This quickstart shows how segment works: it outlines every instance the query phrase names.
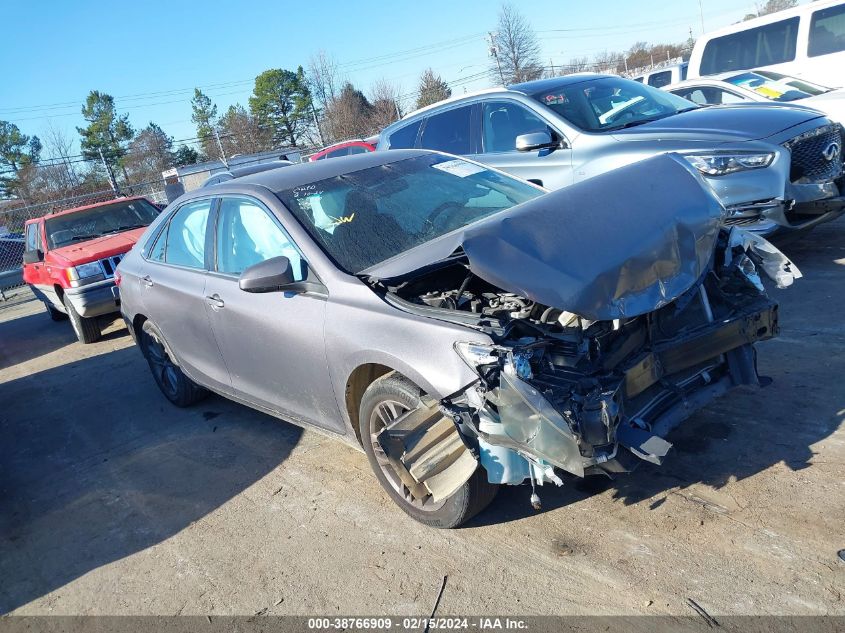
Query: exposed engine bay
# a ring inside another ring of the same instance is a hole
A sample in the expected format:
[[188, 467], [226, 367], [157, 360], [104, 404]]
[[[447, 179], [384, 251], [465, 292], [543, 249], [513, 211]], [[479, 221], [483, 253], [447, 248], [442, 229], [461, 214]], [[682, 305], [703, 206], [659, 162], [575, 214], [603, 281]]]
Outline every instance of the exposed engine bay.
[[[562, 472], [581, 477], [596, 474], [611, 476], [631, 470], [640, 459], [659, 464], [672, 446], [663, 437], [696, 410], [736, 385], [760, 385], [753, 344], [777, 334], [777, 304], [767, 296], [758, 271], [763, 271], [782, 288], [801, 274], [781, 252], [758, 236], [736, 229], [720, 231], [711, 263], [700, 279], [681, 295], [648, 312], [611, 320], [594, 320], [502, 290], [473, 273], [459, 254], [422, 272], [402, 278], [383, 288], [385, 299], [396, 307], [433, 318], [456, 322], [484, 333], [491, 341], [457, 343], [456, 351], [478, 376], [478, 381], [430, 406], [428, 412], [412, 412], [384, 430], [378, 439], [399, 470], [404, 472], [403, 481], [437, 500], [450, 496], [481, 463], [491, 483], [543, 485], [544, 481], [562, 485]], [[540, 501], [532, 490], [532, 504]]]

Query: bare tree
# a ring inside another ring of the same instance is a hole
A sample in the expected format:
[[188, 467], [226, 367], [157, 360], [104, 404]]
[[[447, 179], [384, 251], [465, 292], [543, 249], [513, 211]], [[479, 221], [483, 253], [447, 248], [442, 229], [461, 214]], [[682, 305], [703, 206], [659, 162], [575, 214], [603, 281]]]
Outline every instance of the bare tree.
[[324, 51], [322, 50], [310, 58], [307, 71], [309, 88], [316, 104], [320, 109], [324, 109], [339, 96], [343, 81], [336, 60]]
[[540, 78], [543, 72], [543, 68], [540, 58], [540, 46], [535, 33], [528, 22], [516, 8], [506, 3], [500, 10], [497, 31], [493, 39], [494, 52], [497, 62], [491, 66], [490, 71], [497, 81], [503, 79], [505, 84], [525, 82]]
[[60, 190], [70, 192], [80, 184], [81, 180], [78, 164], [73, 162], [70, 158], [73, 154], [73, 140], [64, 130], [49, 119], [43, 131], [44, 143], [47, 155], [60, 160], [52, 162], [58, 165], [57, 169], [49, 170], [53, 173], [51, 179]]
[[589, 64], [589, 60], [585, 55], [580, 57], [575, 57], [571, 58], [566, 66], [564, 66], [564, 72], [561, 74], [568, 74], [587, 71]]
[[372, 114], [370, 118], [370, 130], [373, 134], [378, 132], [401, 117], [401, 111], [399, 105], [400, 90], [399, 86], [383, 79], [381, 79], [374, 84], [370, 91], [370, 101], [372, 105]]
[[600, 73], [615, 73], [619, 64], [621, 63], [623, 56], [616, 52], [610, 52], [605, 50], [595, 55], [593, 62], [594, 70]]
[[744, 20], [752, 19], [761, 16], [767, 15], [797, 6], [797, 0], [767, 0], [763, 6], [757, 5], [757, 12], [748, 14], [744, 17]]

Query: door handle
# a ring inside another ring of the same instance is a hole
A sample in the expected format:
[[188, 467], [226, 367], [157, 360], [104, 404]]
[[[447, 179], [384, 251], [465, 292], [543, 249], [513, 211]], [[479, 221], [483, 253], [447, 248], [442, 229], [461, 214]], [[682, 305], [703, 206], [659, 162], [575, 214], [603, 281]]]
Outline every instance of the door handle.
[[212, 308], [217, 309], [223, 308], [225, 305], [224, 301], [220, 298], [218, 294], [214, 294], [214, 295], [206, 297], [207, 302]]
[[149, 275], [145, 275], [145, 276], [141, 278], [141, 281], [144, 286], [148, 287], [152, 287], [154, 284], [150, 276]]

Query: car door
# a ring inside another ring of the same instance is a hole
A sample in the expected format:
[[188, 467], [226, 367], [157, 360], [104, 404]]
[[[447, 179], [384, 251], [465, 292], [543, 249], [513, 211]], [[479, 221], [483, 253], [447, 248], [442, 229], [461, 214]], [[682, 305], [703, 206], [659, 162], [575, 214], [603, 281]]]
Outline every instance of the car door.
[[213, 202], [212, 197], [188, 202], [178, 208], [161, 231], [152, 245], [140, 279], [142, 300], [147, 315], [159, 329], [185, 372], [194, 380], [215, 390], [230, 394], [231, 386], [229, 374], [214, 336], [205, 307], [205, 287], [207, 275], [207, 265], [211, 252], [207, 245], [212, 239], [209, 223]]
[[300, 423], [317, 425], [335, 431], [344, 430], [328, 371], [328, 363], [324, 340], [325, 311], [327, 295], [322, 293], [251, 293], [239, 289], [239, 276], [248, 267], [274, 257], [288, 257], [299, 281], [313, 276], [300, 252], [274, 215], [260, 202], [252, 198], [239, 196], [223, 196], [217, 215], [215, 234], [215, 264], [207, 279], [205, 307], [231, 376], [234, 392], [238, 397]]
[[481, 139], [482, 153], [473, 157], [480, 162], [490, 165], [513, 175], [551, 189], [557, 189], [573, 183], [571, 149], [558, 148], [527, 151], [516, 151], [516, 139], [519, 135], [546, 131], [556, 140], [563, 140], [562, 134], [536, 113], [518, 102], [509, 100], [490, 100], [481, 102]]

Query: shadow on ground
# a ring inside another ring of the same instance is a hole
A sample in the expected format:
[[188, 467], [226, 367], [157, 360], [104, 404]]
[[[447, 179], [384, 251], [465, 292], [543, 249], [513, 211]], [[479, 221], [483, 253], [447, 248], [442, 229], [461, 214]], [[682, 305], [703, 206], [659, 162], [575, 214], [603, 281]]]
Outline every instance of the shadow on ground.
[[[283, 462], [300, 439], [300, 429], [214, 396], [188, 409], [176, 409], [160, 395], [139, 352], [133, 347], [85, 359], [0, 384], [0, 572], [0, 613], [5, 613], [62, 586], [89, 571], [154, 545], [177, 533], [244, 490]], [[44, 350], [72, 341], [72, 334], [56, 333], [46, 342], [29, 341]]]
[[[845, 218], [819, 228], [782, 248], [801, 269], [805, 277], [785, 290], [771, 289], [772, 296], [780, 302], [780, 337], [757, 345], [759, 373], [773, 378], [773, 384], [764, 389], [740, 388], [719, 399], [681, 425], [668, 438], [675, 447], [661, 467], [643, 463], [633, 472], [611, 481], [605, 478], [567, 479], [563, 489], [548, 484], [538, 489], [543, 505], [541, 512], [553, 512], [594, 495], [610, 491], [613, 497], [628, 505], [650, 500], [650, 508], [659, 508], [667, 491], [702, 484], [718, 489], [731, 481], [751, 477], [781, 462], [793, 471], [809, 467], [814, 454], [812, 446], [832, 434], [845, 420], [845, 393], [841, 377], [845, 375], [845, 296], [837, 290], [845, 285]], [[537, 513], [529, 505], [530, 487], [503, 487], [493, 505], [468, 524], [468, 528], [522, 519]]]

